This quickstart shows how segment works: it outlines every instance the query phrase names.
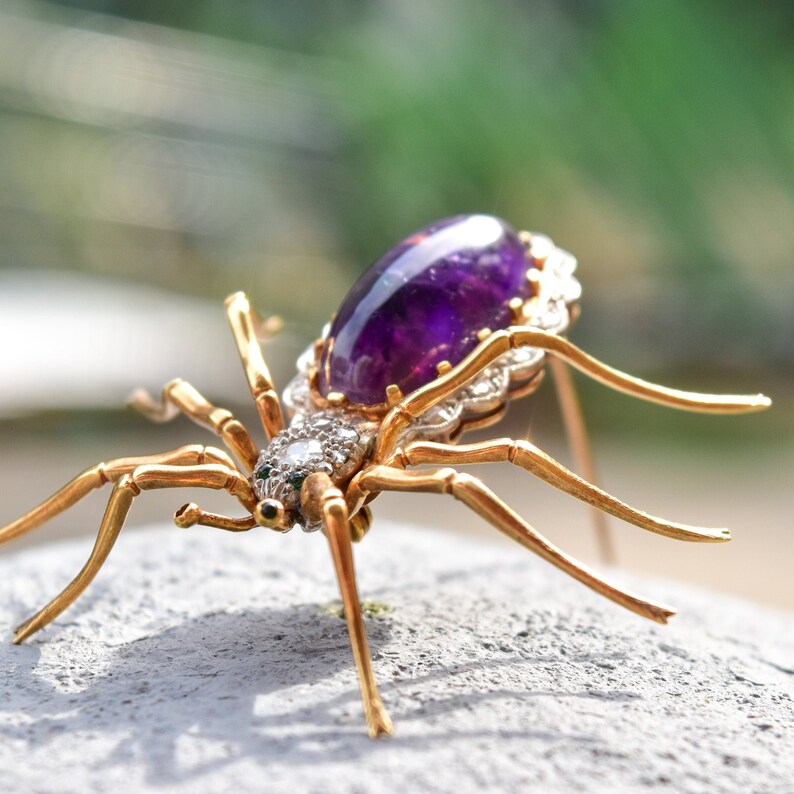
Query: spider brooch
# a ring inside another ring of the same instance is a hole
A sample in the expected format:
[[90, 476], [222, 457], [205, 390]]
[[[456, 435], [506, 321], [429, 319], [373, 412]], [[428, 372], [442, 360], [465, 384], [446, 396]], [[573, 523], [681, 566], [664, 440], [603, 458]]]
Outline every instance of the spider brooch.
[[590, 357], [565, 339], [582, 291], [574, 277], [575, 259], [542, 235], [516, 232], [502, 220], [488, 215], [461, 215], [431, 224], [394, 247], [359, 278], [322, 337], [299, 358], [297, 374], [282, 396], [292, 418], [288, 424], [258, 343], [277, 332], [278, 321], [259, 318], [242, 292], [226, 300], [228, 319], [268, 441], [261, 451], [245, 428], [229, 411], [210, 404], [192, 385], [178, 378], [165, 386], [160, 401], [138, 391], [131, 404], [154, 421], [168, 421], [180, 412], [219, 436], [235, 459], [217, 447], [190, 444], [158, 455], [114, 459], [87, 469], [36, 509], [0, 530], [0, 542], [28, 532], [107, 483], [113, 486], [93, 550], [79, 574], [59, 595], [16, 629], [14, 643], [21, 643], [54, 619], [86, 589], [108, 556], [135, 498], [144, 490], [183, 487], [223, 488], [245, 508], [244, 517], [208, 513], [192, 502], [180, 508], [173, 518], [179, 527], [202, 525], [240, 533], [260, 526], [284, 533], [297, 524], [308, 532], [322, 530], [328, 540], [342, 598], [370, 737], [391, 733], [392, 727], [374, 680], [356, 583], [351, 542], [362, 539], [370, 524], [369, 502], [383, 490], [451, 494], [509, 537], [599, 593], [642, 616], [664, 623], [675, 611], [613, 586], [554, 546], [475, 478], [451, 466], [507, 461], [595, 507], [652, 532], [683, 541], [720, 542], [730, 539], [729, 531], [673, 523], [636, 510], [577, 475], [527, 441], [504, 438], [469, 444], [456, 443], [464, 431], [498, 422], [510, 401], [538, 389], [547, 361], [552, 369], [579, 467], [589, 479], [589, 448], [566, 363], [617, 390], [665, 405], [690, 410], [723, 413], [756, 411], [771, 405], [765, 396], [728, 396], [697, 394], [662, 387], [628, 376]]

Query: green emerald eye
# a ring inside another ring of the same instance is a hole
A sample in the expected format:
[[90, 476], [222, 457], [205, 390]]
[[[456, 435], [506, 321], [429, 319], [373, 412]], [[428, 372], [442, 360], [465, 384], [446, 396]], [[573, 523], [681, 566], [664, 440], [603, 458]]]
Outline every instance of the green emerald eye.
[[255, 477], [260, 480], [267, 480], [270, 476], [274, 468], [274, 467], [268, 464], [265, 464], [255, 472]]
[[287, 478], [287, 480], [291, 486], [292, 485], [295, 490], [299, 492], [306, 478], [306, 475], [297, 473], [291, 473]]

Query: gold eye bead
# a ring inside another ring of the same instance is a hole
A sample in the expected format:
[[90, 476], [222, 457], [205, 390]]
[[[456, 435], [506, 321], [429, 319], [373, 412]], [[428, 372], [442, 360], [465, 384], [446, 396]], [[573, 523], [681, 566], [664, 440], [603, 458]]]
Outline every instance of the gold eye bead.
[[279, 528], [283, 521], [285, 511], [281, 502], [275, 499], [265, 499], [257, 504], [253, 513], [255, 519], [258, 525], [268, 528], [274, 529]]

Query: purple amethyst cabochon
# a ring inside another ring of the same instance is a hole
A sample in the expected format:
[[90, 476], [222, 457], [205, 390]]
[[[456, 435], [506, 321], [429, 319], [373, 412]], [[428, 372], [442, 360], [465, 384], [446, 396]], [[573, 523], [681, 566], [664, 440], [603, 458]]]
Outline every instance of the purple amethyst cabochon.
[[388, 385], [395, 384], [406, 394], [437, 378], [436, 366], [444, 360], [456, 365], [478, 345], [477, 332], [486, 327], [494, 330], [508, 327], [511, 321], [510, 299], [531, 297], [531, 288], [526, 276], [529, 265], [525, 248], [514, 229], [503, 220], [489, 215], [460, 215], [430, 224], [409, 236], [374, 263], [352, 287], [336, 315], [323, 348], [318, 373], [318, 389], [323, 396], [340, 391], [353, 403], [372, 405], [384, 402]]

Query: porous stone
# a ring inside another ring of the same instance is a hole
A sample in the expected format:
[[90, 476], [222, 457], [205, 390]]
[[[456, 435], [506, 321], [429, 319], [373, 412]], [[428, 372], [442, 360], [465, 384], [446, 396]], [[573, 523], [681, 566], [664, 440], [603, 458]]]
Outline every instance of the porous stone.
[[436, 365], [445, 360], [457, 365], [476, 345], [478, 330], [506, 328], [511, 321], [510, 298], [529, 298], [531, 289], [526, 277], [530, 265], [525, 248], [514, 230], [502, 220], [489, 215], [462, 215], [439, 221], [418, 231], [387, 252], [360, 277], [343, 302], [331, 326], [318, 371], [320, 391], [326, 395], [333, 391], [344, 393], [352, 402], [367, 404], [383, 403], [388, 385], [396, 384], [406, 394], [436, 378]]
[[[793, 792], [794, 617], [669, 582], [610, 572], [615, 582], [682, 609], [670, 627], [647, 623], [609, 603], [518, 547], [377, 523], [356, 552], [363, 596], [377, 603], [367, 621], [377, 678], [398, 733], [375, 743], [366, 736], [344, 621], [337, 616], [335, 579], [323, 535], [294, 532], [284, 537], [262, 530], [235, 536], [207, 529], [158, 528], [124, 533], [91, 590], [51, 626], [23, 646], [0, 643], [0, 765], [3, 790], [31, 794], [152, 791], [203, 792], [505, 792]], [[0, 562], [0, 624], [10, 629], [56, 593], [84, 562], [87, 543], [71, 542], [4, 555]]]

